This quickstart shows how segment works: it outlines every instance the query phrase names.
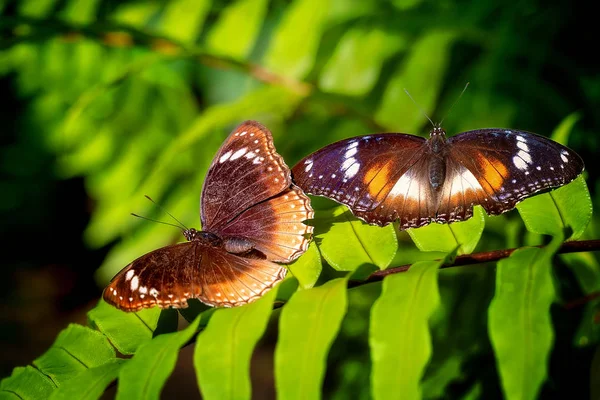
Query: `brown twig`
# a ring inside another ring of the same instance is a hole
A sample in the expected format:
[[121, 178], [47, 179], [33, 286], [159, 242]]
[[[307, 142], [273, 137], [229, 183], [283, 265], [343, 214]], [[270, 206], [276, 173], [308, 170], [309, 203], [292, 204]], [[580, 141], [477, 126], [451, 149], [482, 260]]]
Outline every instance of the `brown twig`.
[[[509, 257], [517, 248], [489, 251], [457, 256], [452, 264], [445, 264], [440, 268], [447, 268], [486, 263], [493, 262]], [[557, 253], [562, 254], [566, 253], [590, 251], [595, 251], [600, 250], [600, 239], [594, 240], [572, 241], [563, 243]], [[392, 274], [404, 272], [410, 268], [410, 264], [389, 268], [385, 270], [377, 271], [372, 274], [366, 279], [362, 281], [353, 281], [349, 282], [349, 287], [355, 287], [374, 282], [380, 281], [387, 276]], [[544, 245], [534, 246], [540, 248], [545, 247]]]

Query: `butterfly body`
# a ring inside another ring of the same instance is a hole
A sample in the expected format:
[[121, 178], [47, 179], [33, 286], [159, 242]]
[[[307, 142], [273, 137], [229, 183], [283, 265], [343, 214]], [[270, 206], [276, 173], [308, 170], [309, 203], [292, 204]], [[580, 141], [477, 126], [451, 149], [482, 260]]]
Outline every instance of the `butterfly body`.
[[206, 304], [217, 307], [235, 307], [254, 301], [285, 277], [287, 269], [278, 263], [289, 263], [301, 255], [307, 249], [312, 228], [302, 222], [313, 217], [309, 199], [298, 187], [292, 184], [289, 168], [275, 150], [270, 132], [256, 121], [245, 121], [229, 135], [213, 160], [206, 177], [201, 199], [201, 212], [202, 230], [186, 229], [182, 233], [188, 241], [155, 250], [133, 261], [114, 277], [102, 295], [105, 301], [125, 311], [136, 311], [152, 306], [180, 308], [187, 307], [189, 299], [197, 298]]
[[474, 130], [448, 138], [441, 127], [435, 126], [428, 139], [406, 134], [390, 133], [363, 136], [343, 140], [324, 147], [301, 160], [292, 170], [295, 181], [306, 193], [328, 197], [347, 206], [358, 217], [369, 223], [382, 226], [398, 220], [400, 229], [405, 229], [423, 226], [432, 222], [447, 223], [466, 220], [473, 215], [473, 206], [481, 205], [489, 215], [496, 215], [511, 210], [520, 201], [534, 194], [563, 185], [575, 179], [584, 169], [583, 161], [575, 152], [546, 138], [529, 132], [497, 128]]

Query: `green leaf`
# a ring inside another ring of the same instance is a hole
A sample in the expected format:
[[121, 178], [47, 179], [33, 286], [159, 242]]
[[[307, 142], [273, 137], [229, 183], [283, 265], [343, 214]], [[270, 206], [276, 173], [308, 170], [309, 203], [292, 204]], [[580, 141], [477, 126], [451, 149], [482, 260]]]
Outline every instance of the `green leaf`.
[[[400, 66], [386, 87], [380, 107], [375, 116], [377, 122], [389, 129], [415, 133], [424, 122], [424, 117], [403, 90], [407, 89], [426, 113], [430, 115], [436, 104], [439, 93], [442, 87], [442, 81], [449, 61], [451, 45], [456, 36], [453, 32], [434, 31], [419, 39], [413, 46], [406, 59]], [[435, 54], [435, 62], [430, 58]]]
[[408, 41], [405, 37], [391, 34], [377, 28], [366, 30], [359, 28], [355, 28], [346, 32], [339, 42], [333, 54], [325, 66], [321, 75], [319, 83], [321, 90], [343, 94], [360, 96], [364, 95], [372, 89], [378, 78], [384, 62], [392, 55], [407, 47]]
[[421, 397], [420, 381], [431, 356], [432, 347], [428, 324], [431, 316], [440, 303], [437, 278], [441, 261], [422, 261], [413, 264], [407, 272], [387, 276], [383, 281], [381, 296], [377, 299], [372, 308], [369, 341], [371, 350], [372, 368], [371, 377], [373, 398], [378, 399], [417, 399]]
[[395, 231], [392, 224], [382, 227], [369, 225], [358, 219], [344, 206], [339, 206], [332, 209], [317, 211], [315, 221], [315, 236], [322, 256], [335, 270], [346, 271], [352, 271], [365, 264], [374, 265], [381, 269], [385, 269], [390, 263], [396, 253], [398, 245]]
[[56, 387], [52, 380], [35, 368], [30, 365], [25, 367], [16, 367], [10, 377], [5, 378], [0, 381], [0, 398], [5, 399], [14, 399], [35, 400], [48, 398]]
[[488, 320], [489, 335], [495, 353], [504, 393], [507, 399], [535, 399], [547, 375], [549, 357], [553, 343], [554, 334], [551, 322], [550, 307], [555, 298], [555, 291], [552, 278], [552, 257], [562, 243], [562, 236], [556, 236], [546, 248], [524, 248], [516, 250], [511, 256], [498, 262], [496, 274], [496, 292], [489, 309]]
[[83, 370], [104, 364], [115, 359], [116, 355], [114, 350], [104, 335], [97, 331], [77, 324], [71, 324], [60, 333], [51, 347], [41, 356], [32, 362], [41, 371], [49, 377], [58, 386], [72, 378]]
[[422, 251], [431, 251], [450, 252], [458, 247], [458, 254], [467, 254], [472, 252], [475, 248], [480, 239], [484, 229], [485, 223], [483, 209], [479, 206], [474, 207], [473, 217], [465, 221], [448, 224], [439, 224], [435, 223], [419, 228], [406, 230], [418, 248]]
[[552, 140], [567, 146], [568, 138], [574, 126], [581, 118], [581, 114], [578, 112], [573, 112], [563, 119], [560, 124], [556, 127], [551, 136]]
[[88, 313], [88, 317], [91, 326], [96, 328], [106, 335], [116, 349], [121, 353], [127, 355], [134, 354], [140, 345], [152, 339], [155, 330], [161, 313], [159, 308], [152, 308], [133, 313], [121, 311], [101, 300], [95, 308]]
[[196, 332], [200, 320], [199, 316], [183, 330], [158, 336], [152, 340], [141, 345], [134, 356], [120, 369], [116, 399], [159, 399], [161, 391], [174, 368], [180, 348], [193, 337]]
[[174, 39], [184, 42], [189, 42], [193, 43], [197, 38], [200, 31], [204, 23], [205, 18], [210, 10], [211, 0], [173, 0], [169, 2], [164, 11], [160, 25], [160, 32]]
[[249, 54], [258, 36], [267, 10], [268, 0], [238, 0], [220, 12], [220, 18], [213, 26], [206, 40], [206, 46], [211, 52], [239, 59], [245, 59]]
[[204, 110], [196, 120], [191, 123], [189, 128], [175, 139], [161, 154], [147, 180], [149, 182], [159, 178], [165, 167], [169, 165], [191, 146], [202, 140], [207, 140], [207, 136], [214, 136], [215, 132], [222, 131], [223, 139], [228, 135], [225, 129], [239, 123], [244, 119], [251, 119], [256, 118], [264, 122], [265, 115], [277, 114], [282, 117], [292, 112], [303, 97], [277, 86], [265, 86], [257, 89], [249, 93], [237, 101], [232, 103], [215, 105]]
[[286, 266], [288, 269], [298, 281], [301, 288], [306, 289], [312, 288], [318, 280], [322, 270], [322, 265], [320, 253], [314, 241], [310, 243], [310, 244], [306, 252], [299, 258]]
[[50, 400], [69, 400], [73, 399], [86, 400], [93, 400], [101, 398], [108, 385], [116, 379], [121, 367], [127, 360], [117, 359], [103, 365], [85, 370], [73, 378], [63, 384], [51, 394]]
[[277, 290], [271, 290], [256, 302], [240, 307], [216, 310], [212, 316], [207, 326], [197, 337], [194, 354], [194, 364], [201, 393], [204, 399], [251, 399], [250, 362], [255, 347], [265, 330], [271, 314], [273, 303]]
[[301, 78], [307, 74], [313, 66], [328, 16], [331, 0], [294, 0], [287, 8], [286, 12], [272, 36], [272, 41], [265, 62], [266, 67], [277, 73], [294, 78]]
[[592, 216], [592, 204], [590, 195], [584, 177], [581, 175], [572, 182], [553, 191], [532, 197], [518, 204], [517, 208], [523, 220], [528, 231], [535, 233], [549, 235], [562, 235], [565, 228], [569, 227], [573, 232], [568, 239], [576, 240], [582, 235]]
[[338, 332], [347, 307], [347, 280], [342, 278], [332, 280], [321, 286], [307, 290], [297, 291], [283, 308], [279, 323], [279, 336], [275, 351], [275, 376], [277, 396], [282, 399], [319, 399], [321, 395], [321, 388], [324, 376], [328, 351]]
[[20, 15], [31, 17], [41, 17], [45, 16], [51, 12], [54, 7], [57, 0], [23, 0], [18, 3], [18, 10]]

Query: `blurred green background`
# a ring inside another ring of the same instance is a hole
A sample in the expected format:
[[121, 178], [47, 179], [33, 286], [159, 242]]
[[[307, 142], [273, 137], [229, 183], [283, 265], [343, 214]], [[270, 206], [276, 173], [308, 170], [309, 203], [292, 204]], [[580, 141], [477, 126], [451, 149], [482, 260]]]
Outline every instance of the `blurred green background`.
[[[3, 255], [0, 279], [0, 370], [3, 376], [42, 353], [68, 321], [84, 322], [109, 279], [132, 259], [159, 246], [183, 239], [178, 230], [130, 217], [130, 211], [167, 221], [167, 217], [142, 196], [148, 194], [189, 226], [198, 226], [199, 195], [209, 162], [231, 129], [245, 119], [257, 119], [273, 131], [276, 147], [290, 166], [310, 152], [341, 138], [379, 131], [395, 131], [426, 135], [431, 125], [402, 90], [406, 88], [435, 122], [444, 117], [467, 81], [471, 85], [443, 123], [449, 134], [485, 127], [506, 127], [550, 135], [559, 124], [573, 125], [568, 144], [586, 161], [586, 178], [596, 206], [598, 202], [598, 155], [600, 122], [600, 67], [587, 30], [595, 25], [594, 14], [584, 6], [565, 1], [544, 2], [383, 0], [201, 0], [150, 1], [0, 0], [0, 241]], [[432, 360], [453, 373], [431, 377], [427, 397], [501, 397], [495, 364], [486, 333], [486, 311], [493, 293], [493, 267], [441, 273], [440, 289], [449, 310], [433, 339], [443, 345]], [[558, 305], [553, 322], [557, 331], [549, 378], [541, 395], [590, 394], [590, 365], [599, 336], [598, 301], [566, 311]], [[332, 351], [324, 389], [329, 398], [368, 395], [368, 351], [366, 338], [369, 310], [380, 289], [377, 284], [351, 291], [349, 311]], [[489, 220], [478, 250], [512, 247], [539, 240], [527, 236], [515, 211]], [[267, 398], [272, 395], [272, 332], [255, 356], [255, 393]], [[581, 285], [566, 268], [556, 273], [560, 298], [565, 301], [583, 296]], [[397, 266], [414, 247], [403, 233]], [[595, 217], [586, 237], [598, 238]], [[588, 261], [598, 277], [597, 259], [591, 254]]]

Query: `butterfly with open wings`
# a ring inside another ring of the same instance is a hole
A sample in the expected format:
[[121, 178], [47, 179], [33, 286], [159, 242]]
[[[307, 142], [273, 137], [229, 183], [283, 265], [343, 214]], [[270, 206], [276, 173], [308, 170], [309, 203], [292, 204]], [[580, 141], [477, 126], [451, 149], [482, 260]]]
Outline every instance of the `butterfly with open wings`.
[[313, 228], [302, 222], [314, 216], [309, 199], [291, 180], [290, 170], [275, 149], [271, 134], [267, 128], [254, 121], [246, 121], [237, 127], [225, 141], [214, 158], [206, 176], [201, 197], [201, 215], [202, 231], [188, 229], [183, 232], [187, 242], [172, 245], [157, 249], [133, 261], [114, 277], [103, 293], [104, 300], [118, 308], [127, 311], [136, 311], [152, 306], [180, 308], [187, 307], [188, 299], [197, 298], [204, 303], [216, 307], [233, 307], [249, 303], [259, 298], [286, 276], [286, 268], [277, 263], [290, 263], [306, 251]]
[[564, 185], [575, 179], [584, 169], [584, 162], [574, 151], [542, 136], [524, 131], [505, 129], [482, 129], [465, 132], [449, 138], [440, 126], [434, 126], [428, 139], [406, 134], [391, 133], [369, 135], [342, 140], [324, 147], [306, 157], [293, 167], [292, 172], [295, 182], [305, 193], [328, 197], [347, 206], [359, 218], [368, 223], [383, 226], [398, 220], [400, 230], [424, 226], [432, 222], [447, 223], [466, 220], [473, 215], [473, 205], [481, 205], [489, 215], [497, 215], [513, 209], [518, 202], [537, 193]]

